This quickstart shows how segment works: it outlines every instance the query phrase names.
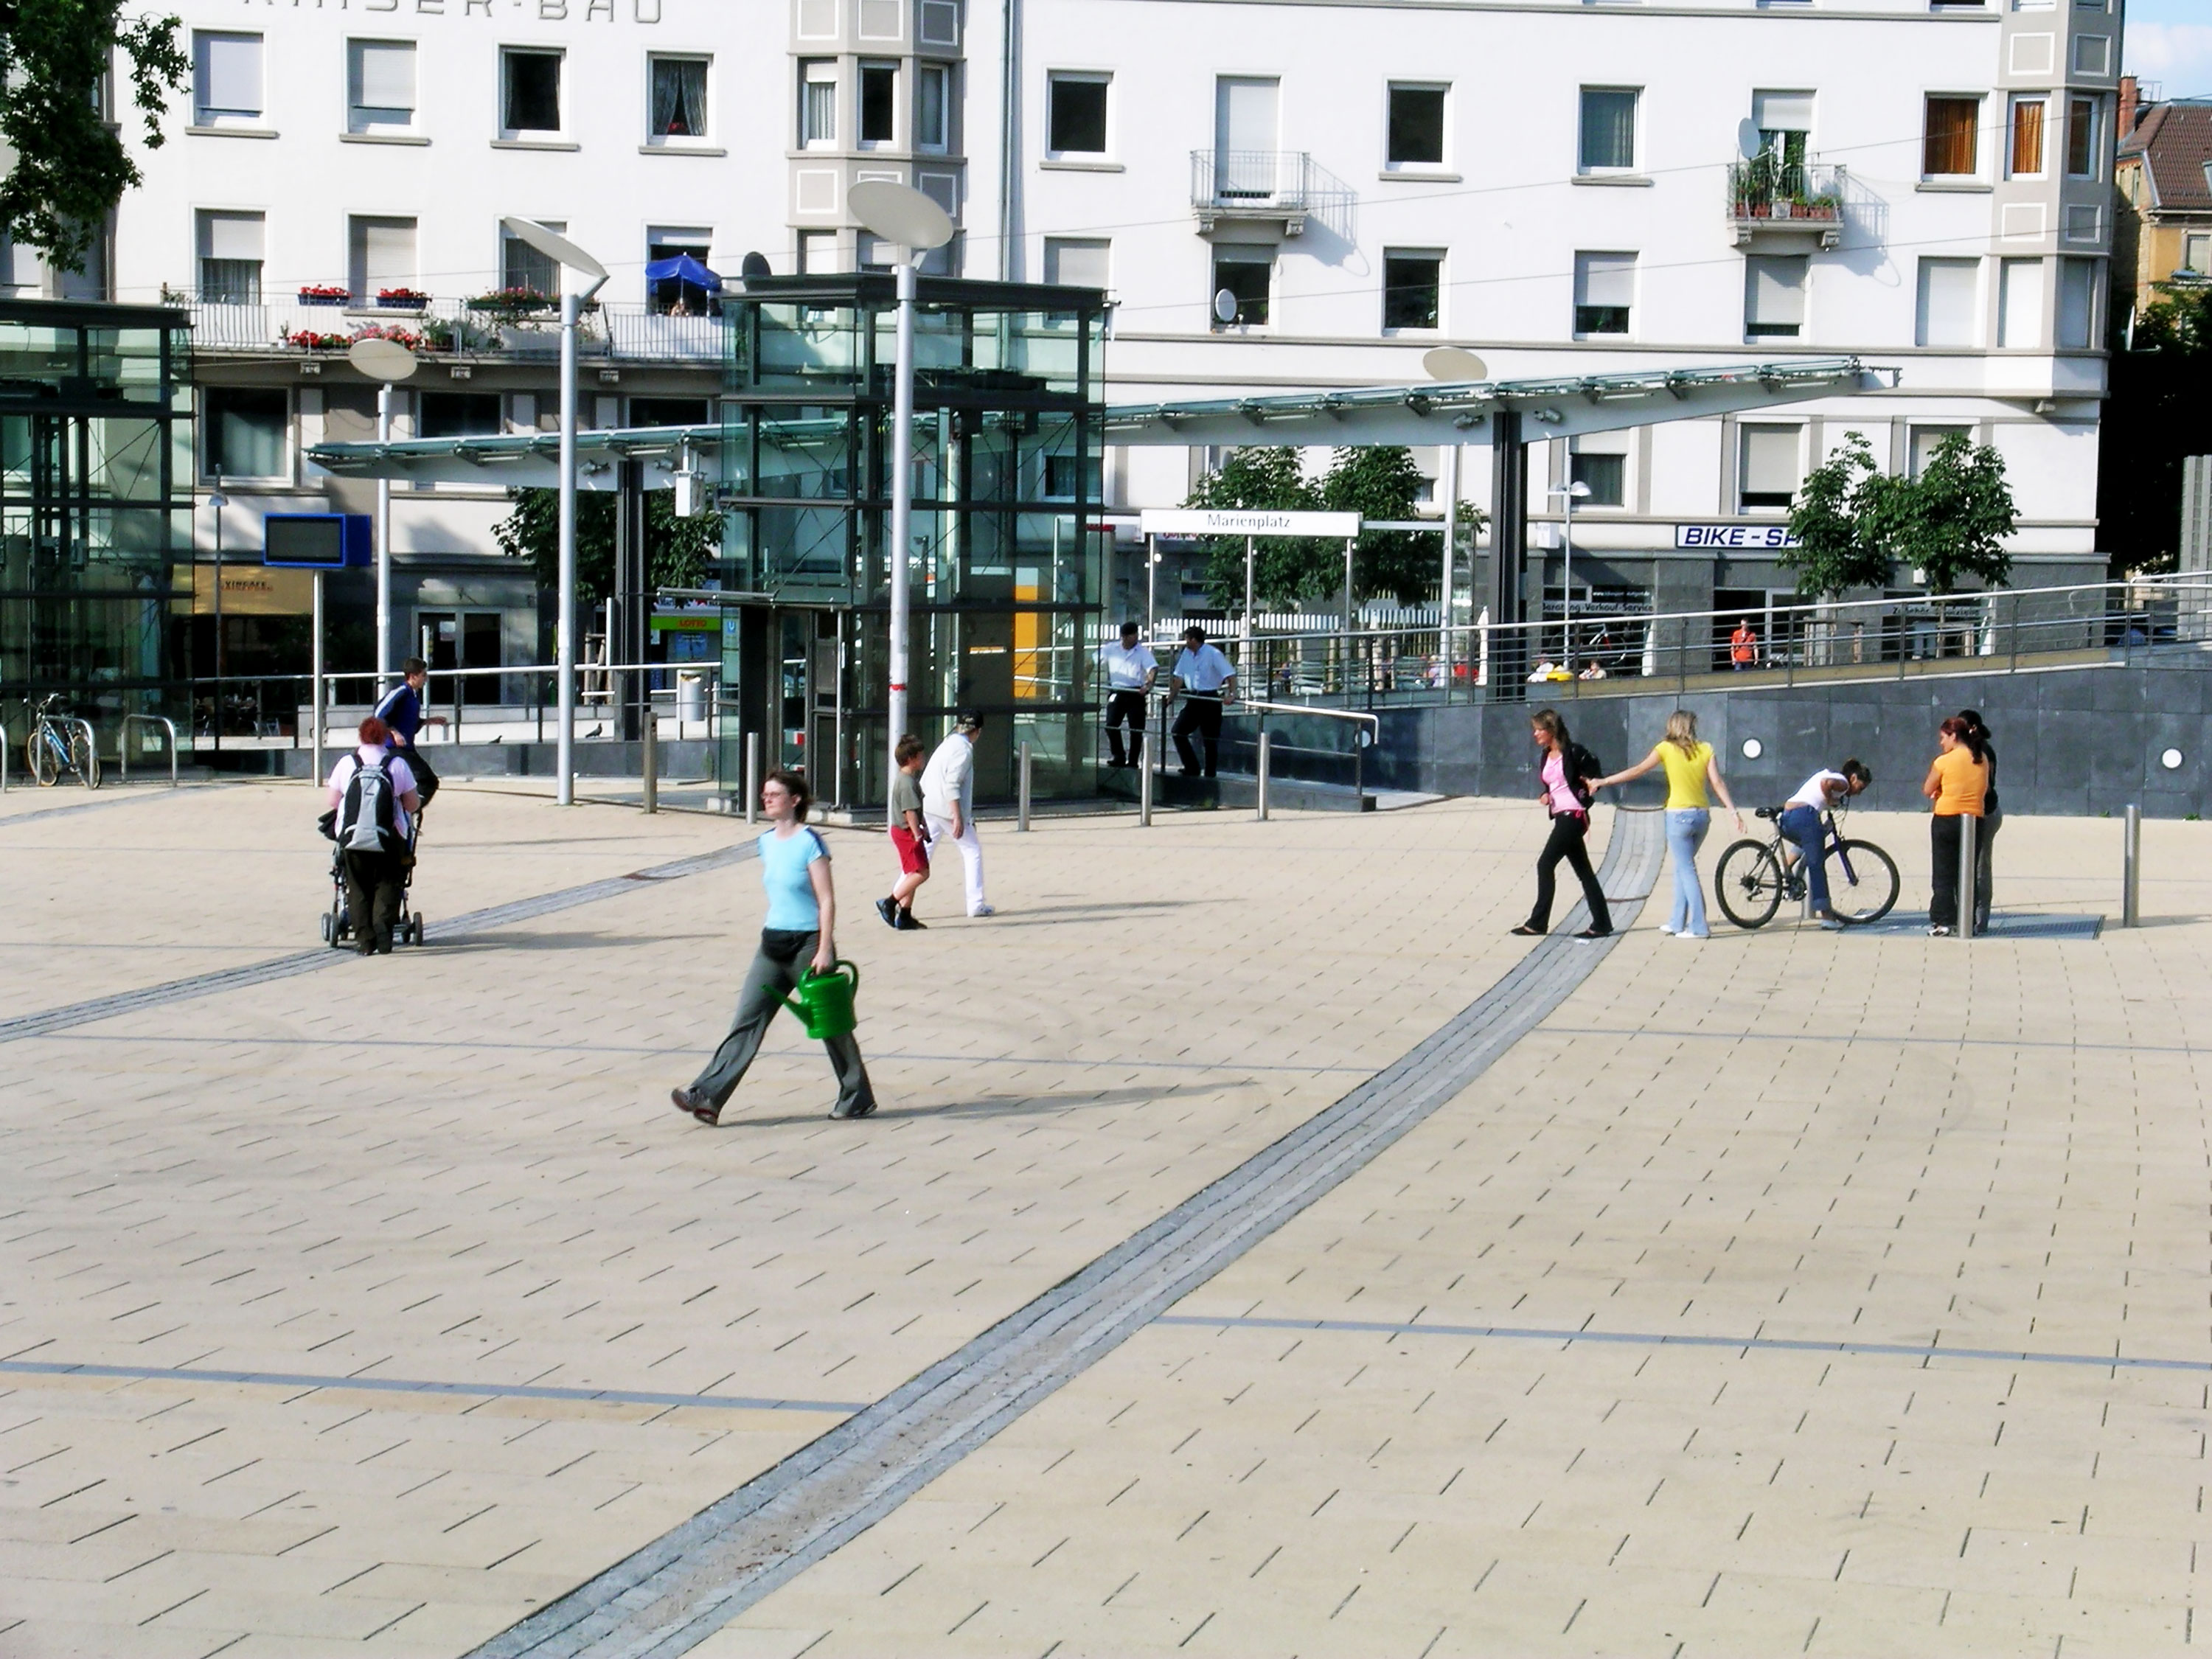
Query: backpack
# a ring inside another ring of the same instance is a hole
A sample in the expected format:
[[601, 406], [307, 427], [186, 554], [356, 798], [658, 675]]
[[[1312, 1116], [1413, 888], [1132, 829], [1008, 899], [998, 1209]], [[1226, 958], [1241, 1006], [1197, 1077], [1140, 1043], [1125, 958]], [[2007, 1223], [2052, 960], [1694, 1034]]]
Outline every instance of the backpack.
[[1586, 808], [1593, 803], [1594, 792], [1589, 786], [1589, 780], [1606, 775], [1604, 767], [1594, 752], [1578, 742], [1571, 739], [1566, 747], [1565, 763], [1571, 790]]
[[396, 797], [384, 757], [372, 763], [357, 762], [356, 772], [348, 783], [337, 816], [335, 838], [343, 850], [386, 854], [401, 849], [402, 841], [396, 824]]

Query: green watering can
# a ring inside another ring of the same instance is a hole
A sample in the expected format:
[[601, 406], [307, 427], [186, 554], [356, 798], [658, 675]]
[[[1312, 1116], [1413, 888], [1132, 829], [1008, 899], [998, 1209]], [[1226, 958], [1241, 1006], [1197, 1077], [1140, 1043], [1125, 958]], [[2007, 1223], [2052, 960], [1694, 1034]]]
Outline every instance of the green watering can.
[[856, 965], [841, 958], [830, 973], [807, 973], [796, 987], [796, 1000], [786, 999], [785, 1004], [801, 1021], [810, 1039], [823, 1040], [849, 1035], [855, 1028], [854, 997], [860, 977]]

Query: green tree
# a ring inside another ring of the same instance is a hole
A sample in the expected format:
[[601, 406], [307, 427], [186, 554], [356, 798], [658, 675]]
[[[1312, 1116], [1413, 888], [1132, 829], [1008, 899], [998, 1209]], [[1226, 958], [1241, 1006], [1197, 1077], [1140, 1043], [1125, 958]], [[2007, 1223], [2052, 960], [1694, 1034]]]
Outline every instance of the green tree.
[[13, 153], [0, 192], [0, 230], [16, 241], [39, 246], [59, 269], [77, 268], [92, 246], [94, 230], [141, 176], [103, 102], [108, 73], [118, 53], [128, 63], [132, 100], [143, 116], [148, 148], [164, 143], [159, 123], [168, 94], [186, 87], [190, 66], [176, 40], [182, 22], [175, 15], [123, 20], [124, 0], [0, 0], [0, 142]]
[[1963, 433], [1945, 436], [1915, 480], [1893, 480], [1887, 503], [1890, 510], [1877, 528], [1899, 562], [1923, 571], [1930, 592], [1941, 595], [1954, 591], [1961, 579], [1972, 578], [1986, 587], [2001, 586], [2008, 580], [2012, 562], [2002, 542], [2017, 528], [2017, 509], [2006, 480], [2003, 459], [1991, 446], [1972, 446]]
[[[1416, 517], [1424, 479], [1407, 448], [1395, 445], [1338, 448], [1320, 489], [1324, 510], [1358, 513], [1365, 520], [1404, 521]], [[1355, 599], [1389, 596], [1407, 605], [1422, 600], [1438, 581], [1442, 548], [1436, 536], [1407, 532], [1370, 531], [1362, 533], [1355, 547], [1353, 584]], [[1336, 591], [1341, 591], [1340, 567], [1336, 574]]]
[[[1233, 449], [1218, 470], [1200, 478], [1185, 500], [1186, 507], [1224, 510], [1319, 511], [1319, 490], [1303, 473], [1300, 450], [1291, 447], [1250, 447]], [[1254, 544], [1255, 603], [1263, 605], [1281, 605], [1330, 592], [1328, 544], [1305, 538], [1261, 538]], [[1205, 583], [1210, 601], [1221, 611], [1241, 611], [1243, 601], [1246, 547], [1243, 537], [1208, 538]]]
[[[676, 515], [672, 491], [652, 491], [645, 498], [649, 588], [698, 586], [720, 548], [722, 529], [721, 515], [712, 513], [685, 520]], [[551, 489], [510, 489], [514, 511], [494, 529], [503, 554], [531, 562], [541, 588], [557, 590], [559, 580], [558, 544], [558, 491]], [[603, 603], [613, 590], [617, 495], [611, 492], [579, 493], [576, 561], [579, 603]]]
[[1848, 432], [1844, 447], [1807, 476], [1797, 492], [1789, 520], [1789, 530], [1799, 544], [1779, 554], [1777, 563], [1796, 572], [1799, 592], [1831, 599], [1850, 588], [1887, 586], [1894, 567], [1892, 555], [1874, 535], [1874, 524], [1885, 514], [1883, 501], [1891, 483], [1881, 472], [1863, 433]]

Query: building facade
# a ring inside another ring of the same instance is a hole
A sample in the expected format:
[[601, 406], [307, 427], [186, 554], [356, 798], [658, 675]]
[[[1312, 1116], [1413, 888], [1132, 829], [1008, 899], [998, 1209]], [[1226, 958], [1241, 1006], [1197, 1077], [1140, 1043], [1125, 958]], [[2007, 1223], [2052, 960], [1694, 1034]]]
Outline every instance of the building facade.
[[2160, 290], [2212, 283], [2212, 100], [2178, 100], [2150, 104], [2122, 135], [2116, 160], [2118, 212], [2114, 279], [2115, 308], [2125, 313], [2160, 298]]
[[[106, 258], [118, 298], [190, 301], [203, 391], [197, 465], [249, 511], [359, 503], [300, 463], [303, 445], [367, 432], [374, 396], [333, 348], [377, 328], [422, 347], [425, 367], [397, 398], [401, 434], [536, 430], [551, 419], [550, 269], [499, 228], [507, 213], [557, 225], [613, 270], [586, 347], [587, 417], [604, 426], [692, 420], [719, 392], [723, 347], [711, 295], [646, 279], [647, 264], [684, 252], [724, 273], [757, 251], [779, 276], [876, 266], [888, 258], [843, 208], [850, 183], [890, 177], [933, 194], [961, 228], [932, 268], [965, 276], [1103, 288], [1112, 298], [1102, 389], [1109, 404], [1421, 381], [1424, 351], [1455, 343], [1513, 380], [1850, 353], [1903, 370], [1898, 387], [1764, 414], [1687, 420], [1541, 447], [1528, 485], [1538, 538], [1556, 545], [1561, 488], [1585, 484], [1574, 528], [1578, 604], [1755, 610], [1792, 586], [1767, 545], [1802, 474], [1857, 430], [1892, 469], [1911, 470], [1954, 430], [2001, 451], [2021, 507], [2015, 582], [2100, 579], [2094, 498], [2111, 249], [2122, 0], [1680, 0], [1680, 3], [1267, 0], [392, 0], [346, 5], [179, 0], [195, 61], [191, 104], [117, 216]], [[394, 492], [400, 553], [491, 585], [505, 492], [494, 478]], [[1100, 483], [1109, 515], [1180, 501], [1213, 453], [1109, 449]], [[401, 600], [403, 626], [495, 607], [507, 660], [537, 640], [518, 595], [453, 588]], [[1456, 475], [1462, 498], [1488, 499], [1487, 452], [1469, 447]], [[1140, 609], [1141, 568], [1126, 558], [1109, 604]], [[1534, 580], [1559, 594], [1558, 560]]]

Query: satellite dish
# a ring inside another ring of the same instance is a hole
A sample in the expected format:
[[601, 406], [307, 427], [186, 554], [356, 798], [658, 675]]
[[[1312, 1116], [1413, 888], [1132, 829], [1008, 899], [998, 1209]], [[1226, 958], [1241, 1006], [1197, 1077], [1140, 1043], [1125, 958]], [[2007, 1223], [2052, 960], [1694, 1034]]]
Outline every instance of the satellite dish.
[[919, 254], [941, 246], [951, 240], [956, 230], [952, 222], [943, 208], [921, 191], [889, 180], [869, 180], [853, 185], [848, 194], [848, 209], [863, 227], [879, 238]]
[[1214, 317], [1223, 325], [1233, 324], [1238, 316], [1240, 306], [1237, 296], [1227, 289], [1218, 290], [1213, 297], [1212, 308]]
[[757, 252], [748, 252], [741, 262], [740, 276], [747, 280], [772, 276], [772, 268], [765, 256]]
[[1475, 354], [1460, 348], [1445, 346], [1435, 348], [1425, 353], [1422, 361], [1425, 370], [1434, 380], [1448, 382], [1477, 382], [1487, 380], [1489, 373], [1486, 364]]
[[417, 359], [411, 350], [395, 341], [378, 337], [357, 340], [349, 347], [347, 356], [351, 366], [369, 380], [387, 383], [403, 381], [411, 377], [417, 368]]
[[501, 222], [507, 233], [564, 267], [602, 283], [610, 276], [605, 266], [570, 240], [535, 221], [511, 216], [503, 217]]
[[1765, 147], [1760, 130], [1753, 119], [1747, 118], [1739, 123], [1737, 132], [1737, 143], [1740, 154], [1746, 160], [1755, 160], [1762, 154]]

